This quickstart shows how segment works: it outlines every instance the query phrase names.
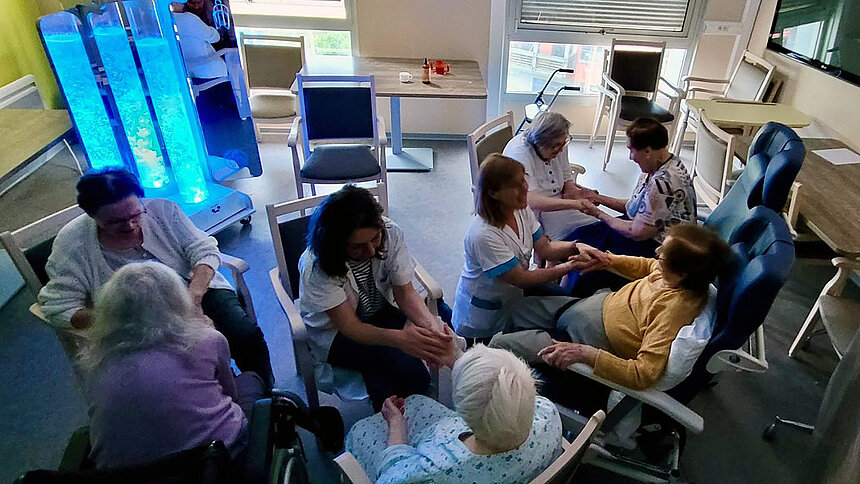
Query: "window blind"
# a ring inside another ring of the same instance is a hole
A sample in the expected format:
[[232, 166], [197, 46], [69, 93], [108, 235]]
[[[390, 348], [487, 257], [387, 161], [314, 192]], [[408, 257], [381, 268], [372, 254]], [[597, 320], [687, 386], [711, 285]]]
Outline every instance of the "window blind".
[[565, 30], [623, 30], [673, 32], [683, 32], [690, 0], [521, 0], [521, 9], [520, 24], [524, 26], [538, 26], [555, 27]]

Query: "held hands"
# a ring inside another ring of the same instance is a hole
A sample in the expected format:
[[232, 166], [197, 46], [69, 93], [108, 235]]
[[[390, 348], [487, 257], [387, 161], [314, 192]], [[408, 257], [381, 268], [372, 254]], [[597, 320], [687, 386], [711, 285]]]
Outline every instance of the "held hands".
[[575, 208], [583, 213], [594, 217], [598, 217], [602, 212], [598, 207], [595, 202], [587, 199], [583, 199], [574, 201], [579, 204]]
[[572, 190], [566, 190], [563, 196], [565, 198], [579, 200], [586, 200], [591, 202], [596, 205], [599, 204], [600, 195], [598, 191], [580, 186], [577, 183]]
[[581, 243], [575, 243], [578, 253], [570, 256], [566, 264], [570, 264], [571, 270], [576, 270], [581, 273], [585, 273], [593, 271], [606, 269], [610, 265], [611, 260], [608, 254], [593, 247], [587, 244]]
[[449, 326], [445, 325], [443, 328], [445, 334], [451, 337], [448, 347], [448, 352], [442, 361], [440, 361], [441, 365], [446, 366], [453, 369], [454, 364], [463, 353], [461, 346], [465, 344], [465, 341], [461, 338], [454, 334], [453, 330]]
[[544, 348], [538, 353], [548, 365], [562, 369], [566, 369], [571, 365], [575, 363], [584, 363], [593, 367], [596, 361], [598, 350], [594, 347], [576, 343], [560, 342], [553, 340], [553, 344]]
[[389, 437], [388, 442], [389, 446], [403, 444], [407, 443], [406, 420], [404, 415], [405, 411], [405, 400], [396, 396], [389, 396], [383, 403], [381, 413], [388, 425], [389, 433]]
[[398, 332], [396, 346], [408, 354], [435, 364], [443, 364], [448, 359], [449, 345], [452, 339], [451, 335], [437, 330], [431, 329], [417, 325], [408, 320], [403, 329]]

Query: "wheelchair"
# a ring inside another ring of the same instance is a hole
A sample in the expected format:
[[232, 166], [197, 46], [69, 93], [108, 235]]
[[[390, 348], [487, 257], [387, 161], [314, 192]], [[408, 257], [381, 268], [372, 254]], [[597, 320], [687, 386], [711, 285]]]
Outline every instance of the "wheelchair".
[[343, 444], [343, 422], [338, 410], [332, 407], [319, 407], [311, 410], [296, 394], [275, 389], [271, 398], [260, 399], [255, 403], [249, 426], [249, 439], [243, 458], [231, 461], [227, 448], [222, 441], [208, 442], [170, 455], [151, 463], [120, 469], [95, 469], [89, 455], [91, 450], [88, 427], [82, 427], [73, 432], [57, 470], [35, 470], [26, 472], [16, 479], [15, 484], [74, 484], [128, 483], [132, 484], [173, 483], [225, 484], [234, 483], [308, 484], [309, 480], [305, 452], [296, 427], [300, 427], [312, 433], [323, 451], [339, 452]]

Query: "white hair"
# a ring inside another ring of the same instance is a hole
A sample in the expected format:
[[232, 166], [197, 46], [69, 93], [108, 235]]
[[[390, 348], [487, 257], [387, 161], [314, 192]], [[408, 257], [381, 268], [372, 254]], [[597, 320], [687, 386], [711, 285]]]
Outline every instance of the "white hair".
[[536, 116], [528, 128], [525, 135], [528, 142], [536, 146], [546, 147], [563, 135], [568, 135], [571, 124], [564, 116], [557, 112], [551, 111], [543, 111]]
[[527, 439], [532, 427], [536, 393], [535, 380], [527, 364], [507, 350], [487, 347], [479, 344], [470, 349], [457, 360], [452, 370], [453, 402], [456, 410], [473, 432], [476, 438], [484, 444], [500, 452], [511, 450], [519, 446]]
[[99, 291], [94, 304], [93, 324], [89, 332], [91, 341], [81, 352], [81, 364], [85, 369], [93, 370], [109, 357], [127, 354], [153, 347], [172, 347], [184, 352], [194, 343], [198, 330], [207, 324], [197, 315], [185, 282], [174, 270], [158, 262], [130, 263], [118, 269]]

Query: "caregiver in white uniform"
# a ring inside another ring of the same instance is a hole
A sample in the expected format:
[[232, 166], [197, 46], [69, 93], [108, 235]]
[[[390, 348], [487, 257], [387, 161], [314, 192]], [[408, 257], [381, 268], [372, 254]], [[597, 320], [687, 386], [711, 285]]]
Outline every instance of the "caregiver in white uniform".
[[[606, 257], [586, 245], [574, 242], [552, 241], [545, 235], [535, 215], [528, 207], [528, 183], [523, 165], [510, 157], [492, 153], [481, 165], [477, 189], [476, 214], [468, 230], [464, 241], [466, 261], [458, 284], [453, 313], [453, 324], [457, 333], [463, 337], [481, 339], [489, 338], [503, 329], [503, 314], [506, 307], [523, 296], [523, 289], [553, 282], [572, 270], [579, 270]], [[561, 262], [551, 267], [529, 269], [533, 248], [543, 260]], [[591, 256], [577, 257], [581, 251]]]

